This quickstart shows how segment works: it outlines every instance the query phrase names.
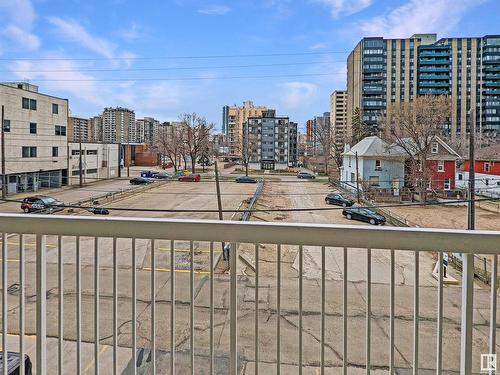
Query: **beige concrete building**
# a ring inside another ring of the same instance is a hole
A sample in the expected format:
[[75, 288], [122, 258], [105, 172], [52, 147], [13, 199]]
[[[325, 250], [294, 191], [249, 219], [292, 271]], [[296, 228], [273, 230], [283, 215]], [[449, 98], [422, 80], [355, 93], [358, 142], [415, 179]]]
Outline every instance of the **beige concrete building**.
[[134, 111], [129, 109], [120, 107], [112, 108], [109, 107], [104, 109], [102, 116], [103, 130], [103, 142], [108, 143], [133, 143], [137, 142], [137, 130]]
[[102, 115], [98, 115], [93, 117], [89, 119], [89, 127], [92, 133], [92, 141], [95, 142], [103, 142], [103, 120]]
[[347, 125], [347, 90], [336, 90], [331, 94], [330, 99], [330, 126], [332, 139], [335, 146], [338, 150], [342, 151], [346, 138], [345, 132]]
[[253, 101], [245, 101], [241, 107], [235, 106], [223, 106], [223, 124], [222, 128], [223, 132], [226, 136], [230, 156], [231, 155], [238, 156], [241, 154], [243, 147], [243, 126], [247, 121], [249, 117], [262, 117], [262, 114], [269, 109], [264, 106], [254, 106]]
[[[98, 180], [118, 177], [118, 172], [120, 163], [119, 156], [119, 144], [88, 143], [81, 143], [82, 165], [83, 183], [93, 182]], [[68, 157], [69, 178], [69, 185], [79, 184], [80, 174], [80, 143], [68, 142], [69, 158]]]
[[1, 83], [0, 88], [0, 101], [4, 107], [5, 156], [7, 189], [9, 193], [29, 191], [36, 191], [43, 188], [58, 187], [67, 183], [67, 138], [68, 116], [68, 100], [50, 95], [43, 94], [38, 91], [38, 86], [25, 83]]
[[156, 145], [158, 138], [158, 134], [160, 125], [159, 121], [151, 117], [144, 117], [144, 119], [140, 119], [136, 120], [136, 141], [139, 143], [145, 143], [151, 145]]

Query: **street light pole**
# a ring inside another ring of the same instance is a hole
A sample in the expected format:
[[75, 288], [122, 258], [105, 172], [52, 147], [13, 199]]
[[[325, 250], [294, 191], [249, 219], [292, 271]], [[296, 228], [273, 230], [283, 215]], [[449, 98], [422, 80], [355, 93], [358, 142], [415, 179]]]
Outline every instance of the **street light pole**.
[[5, 128], [4, 119], [4, 105], [2, 105], [1, 110], [1, 156], [2, 160], [1, 164], [2, 174], [2, 198], [5, 199], [7, 194], [6, 177], [5, 151], [5, 131], [4, 126]]

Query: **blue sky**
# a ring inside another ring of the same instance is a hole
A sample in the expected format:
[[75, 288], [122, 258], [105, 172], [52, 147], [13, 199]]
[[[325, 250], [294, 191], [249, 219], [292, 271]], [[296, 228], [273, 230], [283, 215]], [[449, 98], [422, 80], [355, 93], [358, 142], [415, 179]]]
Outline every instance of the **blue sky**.
[[498, 0], [212, 0], [208, 1], [194, 0], [133, 1], [119, 0], [0, 0], [0, 80], [27, 80], [39, 85], [42, 92], [69, 98], [71, 112], [77, 116], [90, 116], [100, 113], [104, 106], [125, 106], [135, 110], [137, 117], [153, 116], [162, 121], [177, 119], [181, 113], [196, 111], [220, 128], [222, 106], [252, 100], [257, 104], [276, 108], [279, 114], [288, 115], [302, 127], [307, 119], [329, 110], [329, 95], [333, 90], [346, 88], [345, 63], [348, 53], [362, 36], [409, 37], [414, 33], [435, 32], [439, 37], [499, 34], [498, 19], [500, 4]]

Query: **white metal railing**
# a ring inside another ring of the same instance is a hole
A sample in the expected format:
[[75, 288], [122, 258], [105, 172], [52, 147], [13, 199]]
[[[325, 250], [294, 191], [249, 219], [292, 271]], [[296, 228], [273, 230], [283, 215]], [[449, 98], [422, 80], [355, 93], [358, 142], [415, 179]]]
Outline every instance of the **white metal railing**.
[[[75, 339], [70, 341], [76, 344], [76, 374], [88, 370], [82, 368], [82, 322], [84, 306], [82, 300], [82, 256], [93, 269], [93, 360], [93, 373], [118, 373], [119, 321], [125, 318], [119, 314], [119, 263], [127, 263], [124, 253], [130, 256], [131, 306], [131, 331], [130, 356], [135, 374], [138, 349], [138, 318], [137, 255], [139, 239], [149, 239], [150, 267], [144, 269], [150, 273], [149, 314], [149, 329], [141, 328], [149, 333], [151, 373], [157, 373], [157, 337], [169, 336], [169, 370], [175, 374], [177, 356], [187, 351], [176, 347], [176, 327], [179, 323], [176, 300], [176, 243], [187, 240], [189, 265], [185, 270], [189, 277], [189, 300], [188, 359], [185, 364], [193, 374], [197, 372], [195, 366], [195, 242], [209, 243], [208, 279], [209, 283], [209, 346], [200, 349], [209, 357], [209, 372], [214, 374], [216, 354], [214, 332], [215, 326], [214, 243], [225, 242], [231, 244], [229, 280], [221, 281], [229, 284], [229, 350], [221, 354], [229, 356], [228, 374], [238, 374], [241, 370], [238, 359], [243, 344], [246, 351], [253, 350], [254, 373], [259, 374], [261, 335], [259, 316], [260, 256], [264, 244], [276, 246], [275, 290], [276, 294], [275, 373], [282, 373], [282, 343], [281, 310], [283, 282], [282, 267], [283, 246], [296, 246], [298, 263], [298, 319], [296, 364], [300, 375], [306, 366], [317, 366], [323, 375], [328, 360], [325, 356], [327, 323], [326, 254], [335, 251], [342, 251], [342, 332], [335, 339], [340, 349], [342, 373], [346, 374], [349, 366], [348, 301], [348, 274], [351, 250], [363, 249], [366, 263], [364, 368], [368, 374], [373, 367], [372, 323], [374, 302], [372, 298], [372, 253], [379, 251], [389, 251], [389, 336], [387, 365], [380, 366], [393, 374], [395, 370], [395, 342], [396, 264], [395, 253], [413, 252], [413, 335], [402, 338], [413, 342], [411, 367], [416, 375], [419, 369], [420, 291], [420, 253], [437, 253], [441, 266], [445, 252], [464, 252], [464, 270], [469, 272], [462, 291], [460, 368], [461, 374], [471, 374], [473, 366], [472, 351], [478, 341], [472, 341], [473, 323], [473, 305], [472, 268], [467, 266], [474, 254], [488, 254], [492, 257], [490, 305], [479, 307], [490, 310], [487, 353], [496, 353], [497, 255], [500, 250], [500, 232], [405, 228], [283, 223], [229, 222], [110, 217], [105, 218], [34, 215], [0, 214], [0, 228], [2, 234], [2, 335], [3, 373], [6, 374], [7, 351], [19, 351], [23, 359], [26, 352], [26, 268], [34, 262], [36, 266], [36, 350], [34, 354], [37, 374], [64, 373], [65, 353], [64, 311], [65, 265], [72, 260], [66, 260], [65, 239], [70, 238], [75, 249]], [[319, 281], [320, 318], [319, 363], [304, 360], [304, 249], [311, 246], [319, 247], [321, 255], [321, 274]], [[253, 349], [245, 336], [244, 344], [239, 343], [238, 314], [241, 297], [238, 287], [242, 282], [238, 274], [238, 254], [243, 244], [251, 244], [255, 252]], [[102, 369], [100, 352], [103, 341], [101, 330], [103, 315], [101, 300], [102, 289], [109, 286], [101, 282], [102, 252], [111, 250], [112, 294], [111, 327], [112, 368]], [[49, 320], [57, 320], [57, 343], [57, 363], [47, 363], [47, 293], [48, 289], [47, 260], [48, 239], [57, 254], [57, 315], [51, 315]], [[170, 250], [170, 266], [165, 271], [170, 271], [170, 316], [157, 314], [158, 293], [157, 280], [159, 273], [157, 266], [159, 247], [166, 243]], [[437, 282], [436, 347], [435, 372], [440, 375], [443, 367], [443, 267], [439, 267]], [[12, 278], [20, 283], [18, 327], [19, 346], [8, 345], [9, 311], [16, 306], [7, 289]], [[27, 238], [35, 237], [34, 255], [27, 260]], [[90, 248], [82, 248], [83, 238], [93, 238]], [[121, 239], [130, 240], [130, 247], [121, 248]], [[19, 240], [14, 250], [9, 244], [11, 238]], [[103, 246], [104, 239], [111, 239], [107, 246]], [[160, 331], [168, 327], [170, 335]], [[88, 256], [93, 249], [93, 258]]]

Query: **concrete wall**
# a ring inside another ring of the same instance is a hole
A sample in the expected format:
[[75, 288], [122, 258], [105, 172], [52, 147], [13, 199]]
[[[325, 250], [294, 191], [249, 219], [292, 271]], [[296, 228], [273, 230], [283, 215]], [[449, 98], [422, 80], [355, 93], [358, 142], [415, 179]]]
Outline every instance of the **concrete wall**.
[[[82, 159], [83, 179], [84, 183], [93, 182], [102, 179], [113, 178], [118, 177], [119, 159], [118, 149], [119, 145], [115, 144], [82, 143]], [[79, 184], [79, 143], [68, 143], [69, 155], [69, 185]]]

